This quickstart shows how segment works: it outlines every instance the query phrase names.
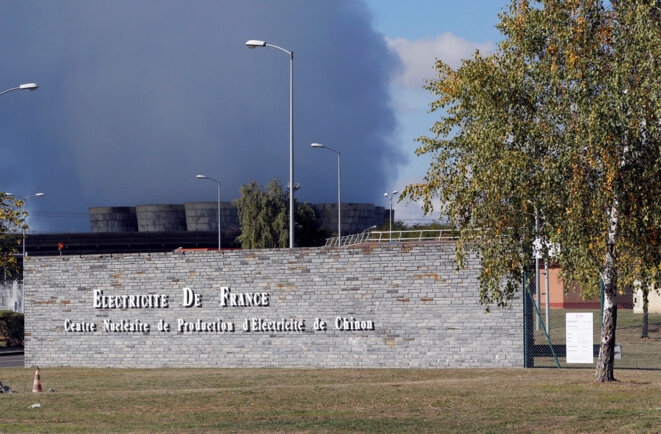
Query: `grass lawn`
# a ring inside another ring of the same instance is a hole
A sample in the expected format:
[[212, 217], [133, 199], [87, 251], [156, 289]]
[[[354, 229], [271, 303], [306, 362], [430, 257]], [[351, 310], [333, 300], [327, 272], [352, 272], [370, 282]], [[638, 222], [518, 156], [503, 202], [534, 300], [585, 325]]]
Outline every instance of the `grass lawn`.
[[[441, 431], [478, 431], [499, 432], [522, 431], [601, 432], [605, 431], [652, 432], [661, 430], [661, 376], [658, 371], [616, 370], [617, 383], [602, 385], [592, 383], [593, 371], [546, 369], [384, 370], [196, 369], [163, 369], [143, 370], [54, 368], [41, 370], [43, 389], [56, 388], [55, 393], [32, 394], [33, 371], [29, 369], [0, 369], [0, 381], [20, 393], [0, 395], [0, 431], [273, 431], [360, 431], [364, 432]], [[40, 403], [42, 408], [28, 409], [33, 403]]]

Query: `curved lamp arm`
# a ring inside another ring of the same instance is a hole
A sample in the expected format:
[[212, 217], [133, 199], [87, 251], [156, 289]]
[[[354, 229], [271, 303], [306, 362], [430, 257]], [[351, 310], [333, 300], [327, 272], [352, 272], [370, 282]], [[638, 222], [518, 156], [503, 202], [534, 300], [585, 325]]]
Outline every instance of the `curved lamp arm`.
[[34, 91], [34, 90], [38, 89], [38, 85], [35, 83], [24, 83], [26, 84], [22, 84], [17, 87], [11, 88], [0, 92], [0, 95], [13, 91], [18, 90], [30, 90]]

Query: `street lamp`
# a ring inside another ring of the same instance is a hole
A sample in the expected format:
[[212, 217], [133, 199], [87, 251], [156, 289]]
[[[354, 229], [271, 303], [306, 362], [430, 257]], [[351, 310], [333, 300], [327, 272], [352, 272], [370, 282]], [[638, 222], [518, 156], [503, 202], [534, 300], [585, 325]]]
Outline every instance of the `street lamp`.
[[322, 149], [326, 149], [333, 152], [337, 153], [337, 175], [338, 189], [337, 187], [338, 195], [338, 247], [341, 246], [341, 195], [340, 158], [340, 151], [324, 145], [317, 143], [312, 143], [310, 146], [313, 148]]
[[0, 91], [0, 95], [13, 91], [18, 90], [29, 90], [33, 91], [37, 89], [38, 85], [35, 83], [26, 83], [13, 88], [7, 89], [1, 92]]
[[394, 197], [398, 192], [399, 191], [395, 190], [390, 194], [386, 192], [383, 196], [390, 199], [390, 203], [389, 222], [389, 233], [390, 231], [389, 238], [390, 242], [392, 242], [392, 205]]
[[[18, 86], [19, 87], [10, 88], [0, 92], [0, 95], [13, 91], [18, 90], [29, 90], [33, 91], [39, 88], [36, 83], [25, 83]], [[23, 208], [25, 211], [25, 201], [30, 198], [35, 197], [40, 197], [44, 196], [44, 193], [37, 193], [23, 198], [15, 196], [11, 193], [4, 193], [8, 196], [12, 196], [23, 200]], [[25, 257], [25, 231], [23, 228], [23, 251], [22, 256]]]
[[[12, 193], [5, 193], [5, 195], [14, 197], [18, 199], [22, 200], [23, 204], [22, 205], [22, 209], [25, 210], [26, 208], [26, 203], [28, 199], [35, 197], [41, 197], [45, 196], [45, 193], [37, 193], [29, 195], [25, 197], [23, 197], [17, 196]], [[25, 242], [25, 228], [23, 224], [22, 233], [22, 240], [23, 238], [22, 247], [22, 255], [23, 259], [26, 255]]]
[[221, 217], [220, 194], [220, 181], [209, 177], [205, 175], [198, 174], [195, 179], [204, 179], [212, 181], [217, 183], [217, 214], [218, 220], [217, 224], [218, 238], [218, 247], [219, 253], [221, 250]]
[[[289, 185], [294, 186], [294, 167], [293, 144], [293, 62], [294, 56], [293, 51], [290, 51], [278, 46], [266, 43], [265, 41], [255, 40], [249, 40], [245, 43], [248, 48], [253, 49], [259, 47], [271, 47], [287, 53], [290, 59], [290, 150], [290, 168]], [[290, 188], [289, 191], [290, 206], [289, 213], [289, 226], [290, 230], [289, 241], [289, 247], [294, 248], [294, 188]]]
[[[540, 223], [539, 218], [541, 212], [544, 223], [546, 226], [546, 220], [540, 210], [534, 205], [535, 219], [535, 238], [534, 249], [536, 273], [535, 279], [536, 281], [536, 302], [538, 310], [540, 310], [541, 298], [540, 260], [542, 259], [542, 238], [540, 234]], [[549, 264], [546, 258], [544, 258], [545, 280], [545, 315], [546, 331], [549, 336], [551, 332], [550, 327], [549, 313], [550, 309], [550, 286], [549, 282], [550, 278]], [[541, 320], [538, 316], [536, 323], [536, 329], [539, 329]]]

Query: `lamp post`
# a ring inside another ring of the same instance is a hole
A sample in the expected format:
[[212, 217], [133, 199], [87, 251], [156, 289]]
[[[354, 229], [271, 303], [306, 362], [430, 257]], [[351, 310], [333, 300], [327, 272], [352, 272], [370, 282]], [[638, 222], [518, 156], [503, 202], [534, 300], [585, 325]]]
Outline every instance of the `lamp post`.
[[340, 157], [341, 153], [337, 150], [328, 146], [317, 143], [312, 143], [310, 146], [313, 148], [322, 149], [326, 149], [333, 152], [337, 153], [337, 181], [338, 185], [337, 189], [338, 195], [338, 247], [342, 246], [341, 245], [341, 178], [340, 161]]
[[[33, 91], [39, 88], [36, 83], [24, 83], [16, 87], [10, 88], [0, 92], [0, 95], [13, 91], [20, 90], [28, 90]], [[11, 193], [5, 193], [6, 195], [15, 197], [23, 200], [23, 208], [25, 211], [25, 201], [30, 198], [35, 197], [40, 197], [44, 196], [44, 193], [37, 193], [23, 198], [15, 196]], [[25, 258], [25, 231], [23, 228], [23, 248], [22, 257]]]
[[[294, 167], [293, 144], [293, 62], [294, 56], [293, 51], [290, 51], [278, 46], [266, 43], [265, 41], [255, 40], [250, 40], [245, 43], [247, 47], [253, 49], [259, 47], [271, 47], [287, 53], [290, 59], [290, 150], [290, 168], [289, 185], [294, 186]], [[290, 208], [289, 225], [290, 230], [289, 239], [289, 247], [294, 248], [294, 188], [289, 189]]]
[[[540, 253], [541, 245], [539, 233], [539, 215], [536, 205], [535, 207], [535, 247], [534, 251], [535, 261], [535, 271], [536, 301], [538, 312], [540, 309], [541, 300], [541, 296], [540, 271], [540, 265], [541, 255]], [[537, 317], [536, 326], [536, 330], [539, 330], [541, 321], [539, 317]]]
[[195, 179], [204, 179], [212, 181], [217, 183], [217, 215], [218, 219], [217, 223], [218, 239], [218, 247], [219, 253], [221, 250], [221, 219], [220, 214], [221, 216], [220, 195], [221, 191], [220, 190], [220, 181], [216, 180], [205, 175], [198, 174]]
[[13, 88], [7, 89], [1, 92], [0, 91], [0, 95], [13, 91], [18, 90], [29, 90], [33, 91], [37, 89], [38, 85], [35, 83], [26, 83]]
[[[542, 245], [542, 239], [540, 233], [540, 224], [539, 217], [541, 213], [535, 205], [535, 234], [536, 234], [534, 255], [535, 253], [536, 281], [536, 294], [537, 300], [536, 302], [538, 311], [541, 311], [541, 290], [540, 265], [542, 257], [541, 253]], [[545, 282], [545, 321], [546, 331], [549, 336], [551, 332], [550, 327], [550, 275], [548, 259], [544, 258]], [[538, 331], [541, 320], [538, 316], [536, 323], [536, 328]], [[542, 215], [546, 225], [546, 220], [543, 214]]]
[[[36, 83], [24, 83], [16, 87], [10, 88], [0, 92], [0, 95], [13, 91], [18, 90], [28, 90], [33, 91], [39, 88]], [[25, 201], [30, 198], [35, 197], [39, 197], [44, 196], [44, 193], [38, 193], [28, 196], [24, 198], [21, 198], [10, 193], [4, 193], [9, 196], [13, 196], [23, 200], [23, 209], [25, 209]], [[25, 258], [25, 231], [23, 228], [23, 248], [22, 257]]]
[[[12, 193], [5, 193], [5, 195], [14, 197], [18, 199], [22, 200], [23, 204], [22, 203], [22, 208], [25, 212], [26, 207], [26, 203], [28, 199], [35, 197], [41, 197], [45, 196], [45, 193], [37, 193], [29, 195], [25, 197], [23, 197], [17, 196]], [[25, 258], [26, 254], [25, 241], [26, 237], [25, 236], [25, 225], [23, 225], [22, 230], [22, 258]]]
[[386, 192], [383, 196], [390, 199], [390, 203], [389, 222], [389, 241], [392, 242], [392, 202], [394, 198], [394, 197], [398, 192], [399, 191], [395, 190], [390, 194]]

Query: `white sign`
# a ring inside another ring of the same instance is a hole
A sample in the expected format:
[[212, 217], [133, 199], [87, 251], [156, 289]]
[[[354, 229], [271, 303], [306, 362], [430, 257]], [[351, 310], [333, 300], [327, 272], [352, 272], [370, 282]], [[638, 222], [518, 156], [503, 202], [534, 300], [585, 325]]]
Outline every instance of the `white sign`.
[[593, 363], [593, 313], [566, 313], [566, 360], [568, 364], [573, 363]]
[[622, 359], [622, 347], [620, 343], [615, 343], [615, 347], [614, 349], [615, 353], [614, 355], [614, 359]]

